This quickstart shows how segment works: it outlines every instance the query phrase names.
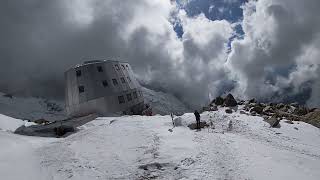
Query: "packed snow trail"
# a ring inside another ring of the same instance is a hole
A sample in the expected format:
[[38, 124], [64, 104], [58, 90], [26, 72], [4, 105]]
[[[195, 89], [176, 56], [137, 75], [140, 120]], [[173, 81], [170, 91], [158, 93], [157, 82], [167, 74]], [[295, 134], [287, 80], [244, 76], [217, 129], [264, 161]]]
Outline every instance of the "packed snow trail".
[[[285, 179], [296, 180], [294, 179], [318, 180], [320, 176], [319, 168], [320, 164], [320, 133], [319, 129], [303, 122], [291, 124], [281, 122], [281, 128], [277, 129], [270, 128], [261, 118], [234, 113], [230, 115], [225, 113], [223, 108], [215, 112], [204, 112], [201, 116], [201, 121], [213, 122], [216, 128], [209, 127], [199, 131], [191, 130], [185, 126], [195, 121], [193, 113], [188, 113], [181, 116], [182, 126], [173, 128], [172, 132], [168, 131], [172, 126], [171, 116], [137, 116], [107, 117], [99, 118], [80, 127], [78, 132], [67, 137], [59, 139], [30, 137], [15, 135], [5, 131], [0, 131], [0, 142], [6, 146], [0, 150], [0, 160], [1, 170], [6, 176], [0, 175], [2, 179], [26, 179], [12, 172], [12, 167], [19, 168], [18, 172], [23, 174], [25, 168], [30, 179], [47, 179], [51, 180], [66, 179], [190, 179], [215, 179], [222, 180]], [[230, 119], [233, 123], [233, 130], [227, 131], [227, 124]]]

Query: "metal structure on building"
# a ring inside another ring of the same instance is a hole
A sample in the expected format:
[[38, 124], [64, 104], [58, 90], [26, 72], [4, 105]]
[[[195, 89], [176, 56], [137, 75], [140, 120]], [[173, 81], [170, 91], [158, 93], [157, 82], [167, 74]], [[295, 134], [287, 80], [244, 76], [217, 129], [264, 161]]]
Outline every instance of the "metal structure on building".
[[93, 61], [87, 61], [82, 64], [69, 69], [65, 73], [65, 93], [66, 111], [69, 116], [77, 116], [86, 115], [92, 113], [97, 113], [106, 116], [116, 113], [131, 114], [141, 114], [144, 107], [144, 100], [140, 85], [135, 78], [131, 67], [128, 63], [110, 60], [95, 60]]

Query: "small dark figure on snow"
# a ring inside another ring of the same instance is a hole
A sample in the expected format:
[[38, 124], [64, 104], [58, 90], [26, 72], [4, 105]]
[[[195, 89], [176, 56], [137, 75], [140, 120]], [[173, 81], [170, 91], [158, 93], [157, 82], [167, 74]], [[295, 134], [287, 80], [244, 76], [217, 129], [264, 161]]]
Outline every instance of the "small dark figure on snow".
[[198, 111], [196, 109], [194, 113], [194, 114], [196, 118], [196, 125], [197, 129], [200, 129], [200, 115]]

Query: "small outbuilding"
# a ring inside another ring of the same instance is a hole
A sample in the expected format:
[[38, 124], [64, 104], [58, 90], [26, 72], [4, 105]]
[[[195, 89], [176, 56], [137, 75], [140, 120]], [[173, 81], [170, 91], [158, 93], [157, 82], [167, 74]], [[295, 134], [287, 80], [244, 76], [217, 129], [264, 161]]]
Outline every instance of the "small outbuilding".
[[86, 115], [92, 113], [97, 113], [106, 116], [116, 113], [131, 114], [141, 114], [144, 108], [144, 100], [140, 85], [135, 78], [131, 67], [128, 63], [111, 60], [95, 60], [91, 61], [87, 61], [82, 64], [76, 66], [69, 69], [65, 72], [65, 93], [66, 111], [69, 116], [77, 116]]

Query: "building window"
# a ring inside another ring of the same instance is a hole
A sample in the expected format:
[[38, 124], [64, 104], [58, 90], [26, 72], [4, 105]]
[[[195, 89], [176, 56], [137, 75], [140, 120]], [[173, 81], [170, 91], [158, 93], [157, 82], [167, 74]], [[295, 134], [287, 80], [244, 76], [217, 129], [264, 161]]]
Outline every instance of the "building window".
[[127, 94], [126, 97], [127, 95], [127, 100], [130, 101], [132, 100], [132, 98], [131, 94]]
[[103, 72], [103, 70], [102, 66], [97, 66], [98, 73], [99, 72]]
[[81, 70], [76, 70], [76, 76], [79, 77], [81, 76]]
[[115, 65], [116, 69], [116, 70], [120, 70], [119, 65], [117, 64]]
[[131, 81], [130, 77], [127, 77], [129, 83], [130, 81], [131, 83]]
[[125, 83], [125, 80], [122, 76], [121, 78], [121, 82], [124, 83]]
[[78, 86], [79, 92], [79, 93], [83, 93], [84, 91], [84, 86]]
[[120, 104], [126, 103], [125, 102], [125, 100], [124, 96], [118, 96], [119, 105]]
[[137, 92], [135, 90], [133, 93], [133, 98], [135, 98], [136, 100], [137, 96]]
[[108, 86], [108, 84], [107, 80], [103, 80], [102, 83], [103, 86], [106, 87]]
[[125, 70], [125, 67], [122, 63], [122, 69]]
[[116, 79], [112, 79], [113, 83], [115, 86], [119, 84], [118, 83]]

